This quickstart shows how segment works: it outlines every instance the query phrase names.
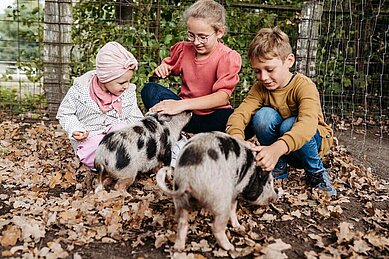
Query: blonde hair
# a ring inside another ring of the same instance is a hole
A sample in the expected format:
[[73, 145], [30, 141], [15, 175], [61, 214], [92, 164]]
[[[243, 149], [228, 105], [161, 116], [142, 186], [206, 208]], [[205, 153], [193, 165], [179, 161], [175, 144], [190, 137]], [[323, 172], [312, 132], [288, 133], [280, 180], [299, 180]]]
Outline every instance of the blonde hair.
[[278, 26], [273, 28], [264, 28], [259, 30], [254, 38], [251, 42], [248, 49], [248, 56], [249, 60], [253, 60], [257, 58], [261, 60], [265, 59], [266, 60], [278, 57], [284, 62], [288, 56], [288, 55], [292, 53], [292, 48], [289, 42], [289, 38]]
[[216, 31], [223, 28], [226, 30], [226, 12], [224, 7], [220, 4], [212, 0], [199, 0], [186, 9], [184, 13], [184, 19], [187, 24], [189, 18], [195, 18], [206, 19], [210, 24]]

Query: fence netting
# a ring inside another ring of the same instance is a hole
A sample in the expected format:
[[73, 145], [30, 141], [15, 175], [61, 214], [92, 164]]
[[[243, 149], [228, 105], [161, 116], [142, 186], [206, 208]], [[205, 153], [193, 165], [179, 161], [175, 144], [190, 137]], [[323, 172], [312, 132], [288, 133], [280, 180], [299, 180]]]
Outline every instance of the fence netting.
[[[186, 30], [182, 18], [183, 11], [194, 1], [161, 0], [157, 1], [114, 0], [2, 0], [0, 10], [0, 110], [11, 116], [36, 119], [43, 118], [54, 119], [57, 107], [75, 77], [94, 68], [95, 56], [99, 48], [109, 41], [118, 41], [130, 50], [140, 62], [139, 69], [134, 77], [134, 82], [140, 90], [144, 83], [150, 80], [154, 69], [169, 52], [169, 47], [178, 41], [185, 40]], [[297, 60], [295, 69], [310, 76], [315, 82], [321, 94], [323, 110], [328, 121], [339, 130], [348, 129], [365, 135], [372, 134], [381, 140], [387, 135], [388, 119], [389, 64], [388, 57], [389, 5], [383, 0], [364, 1], [348, 0], [325, 0], [308, 2], [290, 1], [285, 6], [284, 1], [272, 1], [268, 4], [260, 4], [256, 1], [218, 1], [226, 7], [228, 32], [223, 38], [224, 43], [241, 54], [243, 61], [239, 84], [231, 97], [231, 103], [236, 107], [242, 101], [255, 79], [246, 56], [249, 42], [260, 28], [278, 26], [289, 35]], [[180, 78], [172, 78], [160, 82], [175, 90], [180, 83]]]

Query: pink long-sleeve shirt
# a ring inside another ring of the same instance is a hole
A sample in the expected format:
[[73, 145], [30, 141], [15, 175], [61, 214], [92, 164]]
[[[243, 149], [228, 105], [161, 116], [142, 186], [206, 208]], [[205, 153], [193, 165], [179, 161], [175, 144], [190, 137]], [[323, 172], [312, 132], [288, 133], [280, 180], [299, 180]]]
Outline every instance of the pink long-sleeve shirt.
[[[191, 42], [178, 42], [170, 48], [170, 57], [165, 58], [163, 62], [171, 66], [172, 66], [171, 75], [181, 75], [182, 83], [179, 96], [184, 99], [200, 97], [208, 95], [220, 91], [226, 92], [230, 97], [239, 80], [238, 74], [241, 68], [242, 61], [239, 53], [229, 48], [221, 43], [219, 43], [215, 51], [210, 56], [203, 60], [197, 60], [196, 56], [196, 52]], [[231, 108], [230, 104], [221, 106], [211, 109], [198, 110], [192, 111], [196, 114], [201, 115], [211, 114], [215, 109]]]

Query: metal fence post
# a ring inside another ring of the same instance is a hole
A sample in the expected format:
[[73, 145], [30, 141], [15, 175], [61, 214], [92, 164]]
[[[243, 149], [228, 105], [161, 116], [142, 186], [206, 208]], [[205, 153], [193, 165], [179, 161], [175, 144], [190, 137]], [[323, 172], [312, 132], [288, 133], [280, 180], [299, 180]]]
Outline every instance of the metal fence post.
[[301, 22], [299, 25], [299, 38], [297, 39], [296, 60], [296, 70], [312, 78], [316, 75], [315, 61], [316, 57], [319, 34], [320, 18], [323, 12], [323, 4], [315, 0], [309, 2], [304, 2], [302, 6]]
[[46, 97], [48, 104], [48, 114], [51, 119], [55, 118], [58, 107], [64, 95], [69, 87], [70, 52], [71, 48], [72, 9], [72, 0], [46, 0], [45, 3], [44, 28], [44, 77], [43, 81]]

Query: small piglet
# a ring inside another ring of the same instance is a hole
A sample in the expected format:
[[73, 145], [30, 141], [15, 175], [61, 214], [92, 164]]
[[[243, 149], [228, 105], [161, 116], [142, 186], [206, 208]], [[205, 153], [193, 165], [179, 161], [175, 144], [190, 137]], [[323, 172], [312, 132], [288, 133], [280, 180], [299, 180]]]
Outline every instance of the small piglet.
[[101, 190], [114, 179], [116, 179], [115, 189], [119, 191], [125, 191], [134, 181], [139, 172], [147, 172], [158, 167], [162, 163], [166, 165], [170, 163], [171, 157], [171, 148], [179, 138], [182, 129], [189, 121], [191, 117], [191, 112], [185, 112], [174, 115], [167, 115], [155, 113], [147, 113], [143, 119], [136, 123], [116, 131], [107, 134], [102, 140], [97, 148], [94, 163], [95, 168], [99, 175], [98, 180], [98, 184], [94, 192], [97, 192]]
[[[245, 229], [239, 223], [236, 215], [237, 199], [239, 195], [256, 205], [265, 205], [278, 198], [274, 190], [272, 174], [261, 170], [261, 168], [256, 166], [253, 152], [249, 148], [248, 144], [221, 132], [198, 133], [186, 143], [178, 157], [176, 168], [164, 167], [159, 170], [156, 177], [157, 184], [166, 195], [173, 197], [178, 220], [177, 236], [174, 247], [175, 250], [182, 251], [185, 247], [185, 243], [188, 227], [188, 210], [200, 206], [208, 209], [214, 214], [213, 233], [219, 245], [226, 250], [233, 250], [234, 246], [228, 241], [225, 231], [229, 218], [234, 228]], [[172, 173], [175, 190], [169, 189], [166, 184], [166, 177]]]

